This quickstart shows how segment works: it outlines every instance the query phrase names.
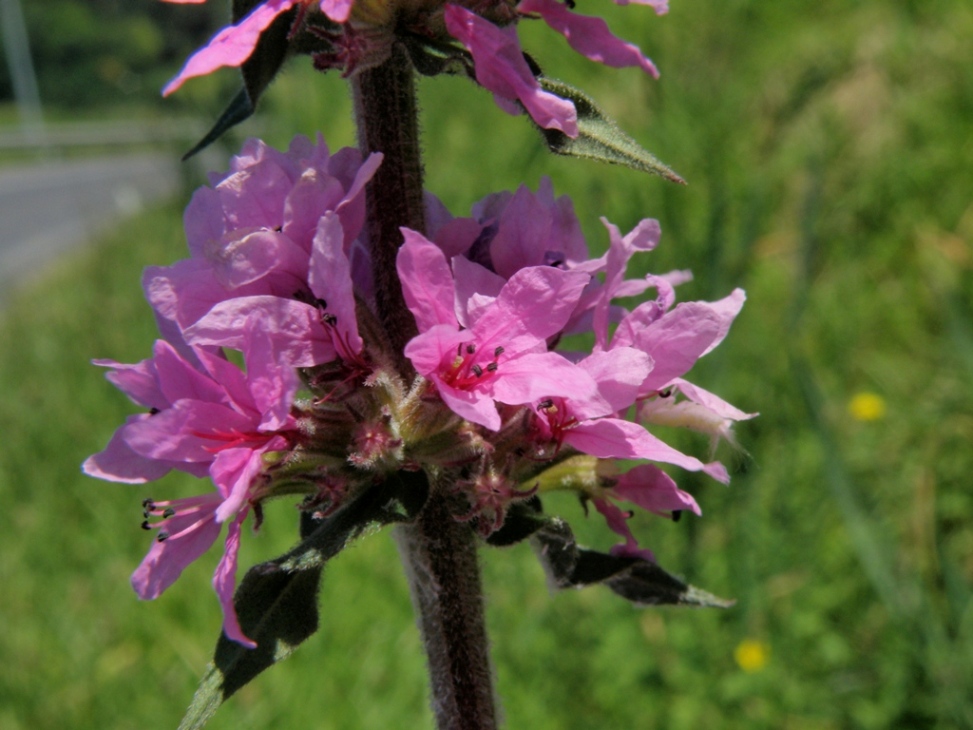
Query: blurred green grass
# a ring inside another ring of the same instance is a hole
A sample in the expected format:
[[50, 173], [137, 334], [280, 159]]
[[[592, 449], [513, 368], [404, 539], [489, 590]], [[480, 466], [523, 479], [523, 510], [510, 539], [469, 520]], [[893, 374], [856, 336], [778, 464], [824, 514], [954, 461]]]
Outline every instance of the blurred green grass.
[[[550, 32], [524, 27], [525, 45], [548, 72], [589, 90], [632, 134], [690, 181], [685, 189], [628, 171], [547, 156], [529, 130], [458, 79], [423, 81], [428, 187], [459, 213], [486, 193], [551, 175], [558, 193], [571, 193], [592, 245], [605, 245], [601, 214], [626, 230], [647, 215], [663, 222], [663, 245], [638, 265], [656, 271], [692, 267], [697, 279], [680, 290], [681, 299], [716, 298], [741, 285], [749, 301], [726, 342], [693, 370], [692, 380], [762, 417], [740, 425], [738, 436], [749, 454], [721, 453], [736, 469], [728, 490], [685, 473], [676, 476], [700, 500], [705, 516], [675, 524], [640, 516], [634, 526], [665, 566], [704, 588], [739, 600], [730, 611], [636, 610], [600, 589], [551, 595], [527, 548], [483, 552], [494, 661], [508, 728], [973, 728], [973, 488], [973, 74], [973, 5], [947, 1], [775, 2], [685, 0], [661, 20], [639, 7], [604, 9], [613, 28], [641, 45], [664, 72], [659, 82], [600, 68], [565, 52]], [[209, 582], [216, 553], [194, 565], [159, 601], [139, 604], [126, 581], [146, 549], [139, 504], [145, 495], [192, 494], [195, 486], [178, 477], [142, 488], [94, 482], [79, 475], [79, 461], [101, 447], [131, 408], [87, 363], [92, 356], [132, 361], [146, 357], [155, 329], [137, 284], [141, 267], [183, 257], [180, 203], [129, 220], [96, 247], [58, 263], [0, 314], [0, 728], [175, 728], [210, 654], [221, 619]], [[421, 651], [394, 546], [384, 532], [361, 541], [328, 567], [322, 589], [322, 630], [285, 663], [271, 670], [222, 707], [210, 727], [431, 728]], [[318, 79], [296, 62], [281, 76], [259, 113], [266, 139], [283, 146], [294, 132], [322, 130], [333, 147], [354, 142], [347, 95], [339, 78]], [[291, 543], [293, 507], [273, 505], [263, 532], [244, 544], [243, 566], [274, 556]], [[613, 539], [569, 498], [549, 501], [590, 545], [605, 549]], [[747, 638], [765, 643], [771, 654], [764, 670], [746, 673], [734, 660], [734, 648]], [[859, 422], [847, 410], [853, 395], [873, 391], [888, 405], [883, 419]], [[704, 442], [678, 435], [682, 447], [704, 453]]]

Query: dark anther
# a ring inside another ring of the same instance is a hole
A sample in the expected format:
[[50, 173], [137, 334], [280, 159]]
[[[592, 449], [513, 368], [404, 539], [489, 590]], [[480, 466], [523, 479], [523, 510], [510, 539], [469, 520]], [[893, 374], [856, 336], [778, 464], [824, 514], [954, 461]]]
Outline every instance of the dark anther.
[[481, 377], [483, 373], [482, 369], [479, 365], [475, 364], [470, 368], [476, 377]]
[[682, 511], [683, 510], [674, 510], [672, 513], [671, 518], [673, 522], [677, 522], [681, 519]]
[[576, 3], [575, 0], [565, 0], [565, 3], [568, 8], [572, 10], [576, 7]]
[[471, 355], [475, 353], [476, 349], [475, 345], [472, 343], [470, 343], [466, 345], [466, 350], [467, 354], [471, 354]]
[[673, 391], [672, 388], [668, 388], [664, 390], [659, 392], [659, 396], [662, 398], [669, 398], [672, 394]]
[[158, 542], [164, 542], [169, 537], [169, 533], [165, 531], [161, 531], [157, 534], [156, 538]]
[[166, 509], [165, 509], [162, 515], [164, 519], [171, 517], [176, 513], [174, 508], [170, 507]]
[[492, 372], [496, 371], [498, 369], [498, 365], [496, 362], [492, 362], [487, 365], [487, 371]]
[[626, 515], [626, 519], [632, 519], [634, 516], [634, 511], [630, 510], [625, 510], [624, 513]]
[[328, 313], [322, 315], [321, 319], [323, 323], [332, 327], [336, 325], [337, 319], [335, 315]]
[[314, 302], [316, 306], [322, 309], [327, 309], [327, 303], [325, 299], [321, 298], [317, 298]]
[[147, 519], [141, 523], [141, 528], [144, 530], [150, 530], [151, 528]]
[[159, 413], [160, 413], [160, 409], [156, 408], [157, 407], [153, 407], [149, 409], [149, 414], [154, 416], [155, 415]]
[[146, 498], [142, 501], [142, 505], [144, 509], [149, 510], [154, 509], [154, 502], [152, 498]]
[[499, 346], [495, 348], [494, 353], [493, 353], [495, 358], [498, 358], [504, 352], [504, 348], [501, 346]]
[[542, 410], [546, 410], [552, 408], [554, 404], [552, 399], [548, 398], [543, 400], [538, 404], [538, 408]]

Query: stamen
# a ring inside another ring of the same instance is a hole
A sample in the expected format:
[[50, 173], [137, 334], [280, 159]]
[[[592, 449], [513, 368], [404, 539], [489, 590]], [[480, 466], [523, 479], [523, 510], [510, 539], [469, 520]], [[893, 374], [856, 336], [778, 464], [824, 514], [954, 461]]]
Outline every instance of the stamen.
[[497, 358], [506, 350], [501, 346], [499, 346], [495, 348], [494, 353], [494, 357]]
[[165, 531], [161, 531], [156, 535], [156, 540], [161, 543], [168, 539], [170, 535]]
[[476, 350], [475, 344], [471, 343], [470, 343], [466, 345], [466, 350], [467, 354], [473, 354], [477, 351]]
[[487, 371], [491, 372], [495, 372], [498, 368], [498, 363], [496, 362], [492, 362], [487, 365]]
[[481, 367], [476, 364], [471, 365], [471, 370], [475, 376], [479, 378], [483, 375], [483, 371]]

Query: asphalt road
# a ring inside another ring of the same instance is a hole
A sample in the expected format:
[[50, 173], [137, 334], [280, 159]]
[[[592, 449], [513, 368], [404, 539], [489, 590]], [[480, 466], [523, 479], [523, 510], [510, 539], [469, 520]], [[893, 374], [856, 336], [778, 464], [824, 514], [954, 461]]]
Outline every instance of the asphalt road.
[[11, 289], [40, 271], [45, 264], [71, 248], [81, 245], [122, 217], [136, 213], [148, 203], [176, 192], [179, 184], [178, 160], [169, 154], [140, 154], [125, 156], [50, 162], [20, 167], [0, 168], [0, 303]]

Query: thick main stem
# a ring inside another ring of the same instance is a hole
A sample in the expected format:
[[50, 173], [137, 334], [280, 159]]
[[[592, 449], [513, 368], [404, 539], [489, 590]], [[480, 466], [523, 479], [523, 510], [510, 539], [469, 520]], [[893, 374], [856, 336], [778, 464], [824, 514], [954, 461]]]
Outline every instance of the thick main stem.
[[377, 312], [398, 358], [400, 370], [406, 375], [412, 368], [402, 354], [406, 343], [416, 334], [415, 322], [405, 303], [396, 270], [396, 254], [403, 240], [399, 227], [407, 227], [420, 232], [425, 232], [423, 192], [423, 170], [419, 137], [418, 110], [412, 67], [404, 49], [396, 45], [389, 60], [379, 66], [362, 72], [354, 78], [353, 88], [360, 149], [364, 156], [376, 152], [383, 152], [384, 158], [366, 191], [368, 232], [371, 249]]
[[475, 536], [467, 523], [457, 522], [450, 513], [446, 496], [434, 488], [425, 507], [415, 523], [396, 527], [396, 537], [407, 572], [429, 663], [433, 710], [440, 730], [492, 730], [497, 727]]
[[[429, 665], [433, 710], [440, 730], [493, 730], [497, 725], [475, 535], [468, 524], [454, 520], [444, 485], [435, 483], [429, 491], [429, 499], [414, 523], [396, 528], [397, 541], [408, 578]], [[421, 153], [418, 129], [418, 112], [412, 67], [403, 48], [396, 47], [387, 63], [356, 75], [353, 87], [361, 153], [383, 152], [384, 160], [367, 188], [368, 232], [373, 264], [377, 312], [402, 374], [408, 379], [413, 371], [403, 353], [405, 345], [416, 333], [415, 321], [406, 307], [395, 265], [397, 252], [403, 240], [400, 226], [425, 232]], [[420, 471], [414, 478], [426, 478]]]

